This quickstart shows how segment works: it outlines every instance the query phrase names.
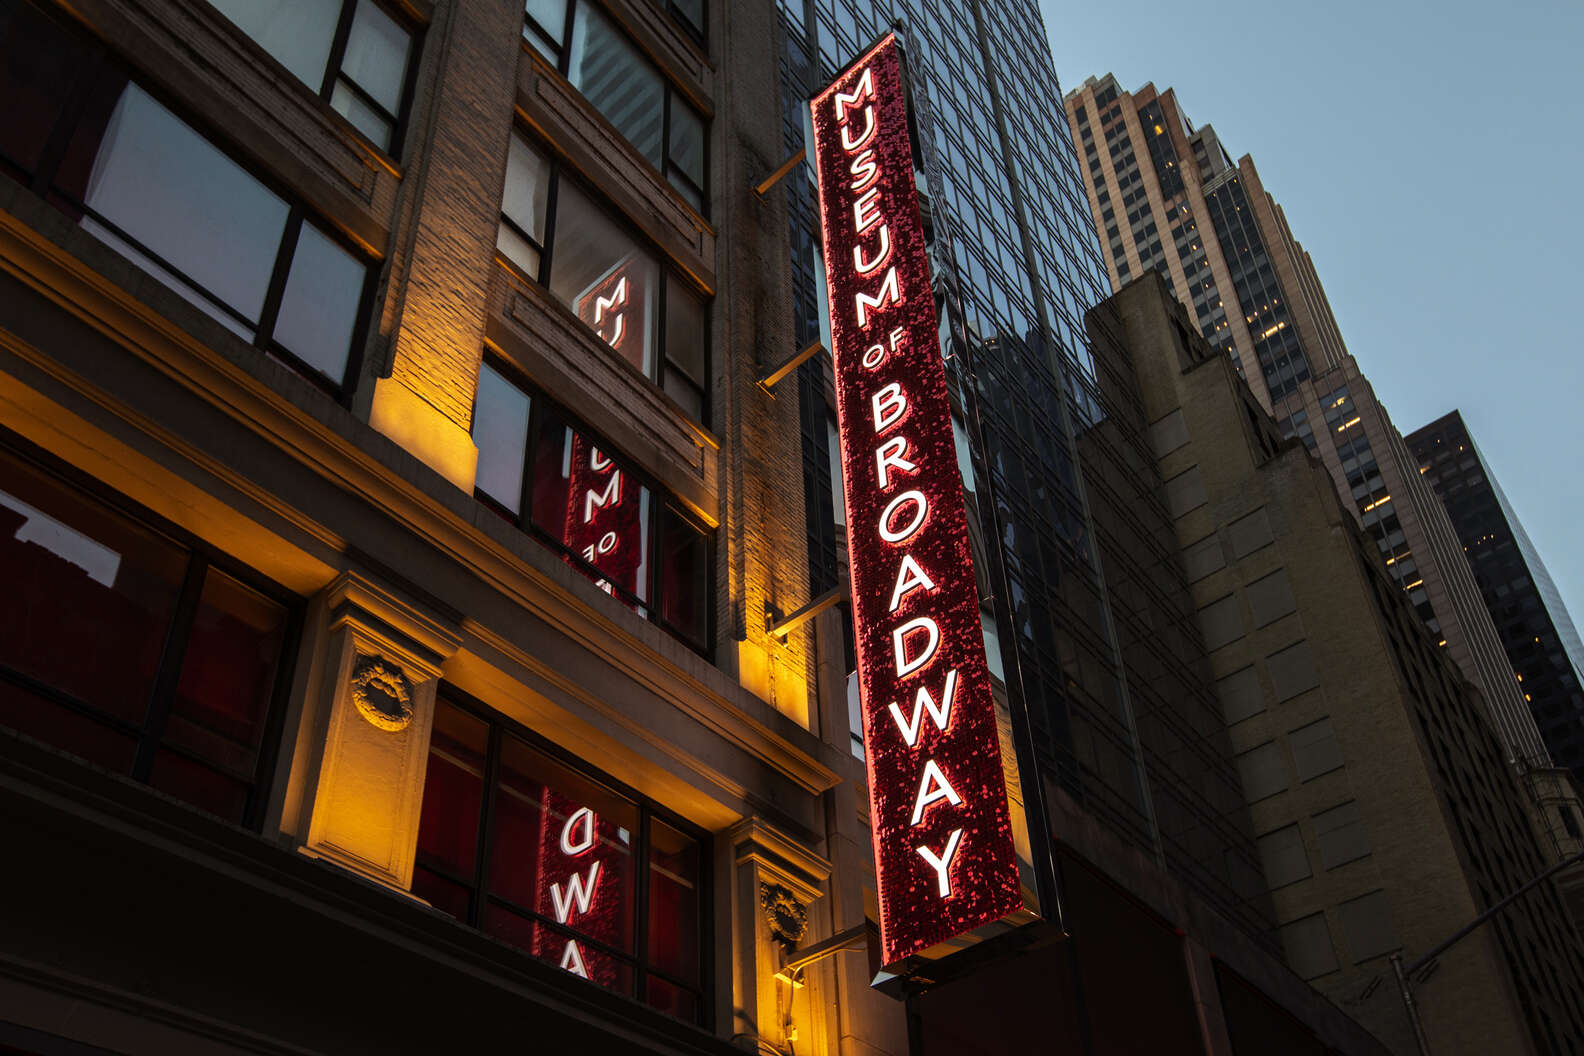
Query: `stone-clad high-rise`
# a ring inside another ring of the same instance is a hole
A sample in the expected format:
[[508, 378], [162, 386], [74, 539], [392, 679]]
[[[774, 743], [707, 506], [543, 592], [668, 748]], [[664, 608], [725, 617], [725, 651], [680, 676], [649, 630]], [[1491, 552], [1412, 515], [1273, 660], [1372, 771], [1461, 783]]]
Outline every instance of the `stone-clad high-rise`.
[[1276, 419], [1284, 436], [1300, 438], [1331, 473], [1340, 494], [1379, 549], [1393, 578], [1408, 595], [1424, 623], [1482, 695], [1512, 759], [1521, 768], [1546, 769], [1550, 759], [1511, 672], [1452, 525], [1341, 336], [1315, 268], [1291, 230], [1281, 207], [1263, 187], [1251, 156], [1234, 162], [1211, 126], [1191, 123], [1171, 89], [1158, 92], [1152, 83], [1130, 94], [1109, 74], [1088, 80], [1065, 96], [1067, 118], [1083, 153], [1086, 196], [1112, 281], [1118, 287], [1147, 270], [1158, 270], [1211, 344], [1228, 352], [1259, 401]]

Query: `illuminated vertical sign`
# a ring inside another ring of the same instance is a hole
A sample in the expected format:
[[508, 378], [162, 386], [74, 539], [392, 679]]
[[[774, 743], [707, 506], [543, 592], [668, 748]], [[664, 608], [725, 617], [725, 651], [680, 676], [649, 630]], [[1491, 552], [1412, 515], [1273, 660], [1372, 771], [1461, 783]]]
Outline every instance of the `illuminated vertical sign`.
[[604, 453], [580, 434], [572, 433], [569, 442], [568, 490], [564, 537], [565, 545], [608, 577], [598, 584], [609, 592], [609, 583], [615, 583], [630, 595], [645, 599], [644, 527], [641, 512], [641, 489]]
[[888, 35], [811, 102], [819, 187], [846, 507], [852, 600], [885, 962], [889, 964], [1023, 907], [947, 390], [917, 195], [899, 52], [894, 35]]
[[547, 787], [543, 789], [537, 911], [567, 930], [537, 927], [535, 953], [567, 971], [606, 986], [618, 985], [621, 968], [610, 955], [587, 940], [618, 947], [622, 940], [621, 872], [624, 863], [608, 860], [609, 828], [589, 807], [578, 805]]

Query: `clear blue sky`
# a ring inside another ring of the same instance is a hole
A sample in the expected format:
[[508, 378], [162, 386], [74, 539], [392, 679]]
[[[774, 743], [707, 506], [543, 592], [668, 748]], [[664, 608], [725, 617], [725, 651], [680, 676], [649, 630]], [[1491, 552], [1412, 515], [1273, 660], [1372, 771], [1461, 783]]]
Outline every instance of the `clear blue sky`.
[[1319, 272], [1346, 343], [1404, 434], [1457, 407], [1561, 590], [1576, 624], [1584, 627], [1584, 551], [1578, 526], [1584, 517], [1584, 322], [1584, 2], [1495, 4], [1338, 0], [1328, 3], [1233, 0], [1209, 6], [1160, 1], [1040, 0], [1057, 72], [1066, 91], [1090, 76], [1113, 72], [1122, 88], [1171, 87], [1194, 125], [1212, 124], [1234, 159], [1249, 153]]

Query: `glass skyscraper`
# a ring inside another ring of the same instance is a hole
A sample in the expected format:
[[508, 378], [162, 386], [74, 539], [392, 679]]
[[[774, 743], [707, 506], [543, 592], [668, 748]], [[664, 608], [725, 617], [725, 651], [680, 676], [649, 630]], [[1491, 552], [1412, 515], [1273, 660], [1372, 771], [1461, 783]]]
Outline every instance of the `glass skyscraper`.
[[1584, 646], [1551, 576], [1474, 441], [1460, 413], [1455, 410], [1405, 437], [1426, 479], [1446, 507], [1513, 668], [1513, 672], [1555, 763], [1584, 776]]
[[[1263, 942], [1270, 927], [1253, 900], [1258, 867], [1206, 662], [1137, 406], [1126, 383], [1112, 384], [1091, 352], [1084, 313], [1108, 294], [1106, 278], [1036, 5], [924, 0], [895, 4], [821, 0], [781, 3], [785, 43], [781, 72], [788, 157], [803, 149], [805, 101], [882, 31], [895, 26], [904, 36], [915, 104], [937, 304], [972, 515], [987, 639], [1014, 718], [1028, 717], [1020, 761], [1033, 828], [1039, 799], [1071, 801], [1180, 877]], [[828, 529], [831, 480], [824, 377], [817, 359], [800, 369], [813, 592], [838, 582], [841, 547]], [[812, 168], [789, 191], [799, 348], [821, 338], [823, 285]]]

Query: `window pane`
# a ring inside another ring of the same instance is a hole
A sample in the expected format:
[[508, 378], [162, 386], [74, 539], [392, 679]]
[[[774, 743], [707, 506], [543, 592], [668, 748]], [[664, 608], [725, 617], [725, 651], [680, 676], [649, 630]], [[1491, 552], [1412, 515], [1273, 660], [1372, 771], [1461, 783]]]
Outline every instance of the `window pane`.
[[708, 587], [708, 550], [705, 536], [667, 506], [662, 505], [660, 516], [663, 545], [660, 572], [660, 613], [665, 622], [696, 644], [702, 646], [707, 645]]
[[[691, 982], [699, 979], [699, 890], [700, 856], [697, 842], [655, 818], [651, 823], [649, 919], [649, 959], [653, 966], [669, 975]], [[651, 989], [651, 1000], [657, 995]]]
[[632, 239], [565, 179], [559, 189], [555, 238], [556, 249], [550, 281], [551, 291], [600, 334], [601, 338], [649, 377], [654, 377], [653, 360], [654, 326], [658, 271], [655, 261], [636, 247]]
[[[443, 700], [437, 703], [431, 737], [418, 842], [418, 858], [471, 882], [475, 867], [488, 731], [485, 722]], [[459, 916], [465, 917], [465, 903]]]
[[276, 341], [337, 384], [343, 383], [367, 272], [366, 265], [310, 223], [302, 223], [273, 336]]
[[704, 402], [702, 394], [679, 370], [668, 368], [663, 386], [664, 390], [689, 416], [698, 421], [703, 421]]
[[678, 99], [672, 101], [669, 153], [670, 159], [698, 188], [704, 187], [705, 127], [702, 117], [689, 106]]
[[347, 44], [340, 73], [355, 83], [377, 103], [392, 115], [399, 113], [408, 60], [410, 35], [376, 4], [369, 0], [359, 0]]
[[161, 750], [156, 755], [150, 778], [150, 786], [164, 793], [235, 824], [243, 822], [248, 799], [249, 784], [171, 751]]
[[186, 554], [172, 544], [108, 510], [102, 504], [9, 457], [0, 458], [0, 582], [4, 582], [8, 603], [0, 608], [0, 663], [108, 713], [138, 724], [143, 720], [187, 562]]
[[338, 79], [333, 88], [330, 102], [333, 109], [344, 116], [361, 132], [382, 149], [389, 149], [394, 124], [355, 93], [344, 79]]
[[546, 412], [534, 449], [533, 516], [535, 523], [573, 553], [594, 565], [604, 576], [596, 582], [604, 586], [612, 583], [642, 600], [647, 600], [648, 560], [648, 492], [606, 453]]
[[[549, 165], [547, 159], [516, 135], [511, 138], [501, 211], [530, 237], [540, 243], [544, 242], [544, 225], [549, 179]], [[538, 275], [537, 253], [533, 259], [533, 267], [524, 269], [532, 275]]]
[[620, 950], [632, 950], [634, 873], [632, 859], [637, 819], [637, 807], [516, 738], [506, 737], [502, 743], [499, 784], [495, 801], [490, 866], [490, 893], [579, 934]]
[[12, 683], [0, 676], [0, 724], [12, 728], [109, 770], [129, 774], [133, 765], [137, 744], [131, 736], [117, 732], [107, 725]]
[[[462, 885], [445, 879], [432, 871], [419, 866], [414, 871], [412, 886], [413, 894], [426, 901], [435, 908], [452, 916], [460, 921], [470, 922], [469, 908], [470, 904], [469, 890]], [[426, 786], [425, 795], [427, 804], [428, 790]]]
[[672, 6], [676, 12], [682, 15], [698, 33], [703, 33], [703, 12], [704, 0], [672, 0]]
[[663, 165], [663, 134], [664, 80], [612, 22], [587, 0], [579, 0], [572, 36], [568, 79], [656, 169]]
[[702, 212], [704, 208], [703, 196], [674, 168], [667, 171], [667, 178], [672, 187], [679, 192], [688, 203], [696, 210]]
[[287, 616], [285, 608], [211, 567], [207, 574], [185, 653], [165, 740], [250, 783], [255, 770], [276, 682], [278, 664], [286, 632]]
[[646, 1003], [655, 1008], [673, 1017], [690, 1022], [698, 1021], [698, 995], [694, 993], [680, 988], [656, 976], [649, 976], [647, 983]]
[[475, 486], [516, 514], [520, 512], [529, 417], [530, 398], [486, 363], [480, 372], [472, 435], [479, 454]]
[[84, 63], [83, 50], [73, 35], [31, 4], [11, 6], [8, 17], [0, 24], [0, 98], [6, 101], [0, 108], [0, 156], [30, 173], [37, 164], [47, 138], [65, 102], [66, 95]]
[[[252, 321], [258, 320], [287, 215], [287, 204], [139, 88], [129, 83], [122, 93], [98, 146], [85, 197], [85, 203]], [[161, 271], [162, 280], [175, 283]]]
[[526, 0], [525, 5], [526, 14], [535, 21], [542, 30], [554, 41], [558, 43], [564, 42], [564, 27], [566, 8], [565, 0]]
[[210, 0], [213, 5], [316, 93], [321, 90], [327, 61], [341, 10], [341, 0]]
[[547, 962], [616, 992], [631, 995], [633, 971], [629, 963], [594, 947], [577, 935], [542, 922], [531, 920], [504, 907], [492, 905], [486, 915], [485, 930]]
[[497, 248], [506, 258], [514, 263], [531, 278], [538, 281], [541, 257], [539, 251], [527, 241], [503, 223], [497, 233]]
[[705, 366], [707, 342], [707, 326], [705, 301], [678, 279], [672, 276], [667, 283], [666, 332], [665, 349], [670, 369], [681, 369], [696, 386], [703, 388], [706, 382]]

